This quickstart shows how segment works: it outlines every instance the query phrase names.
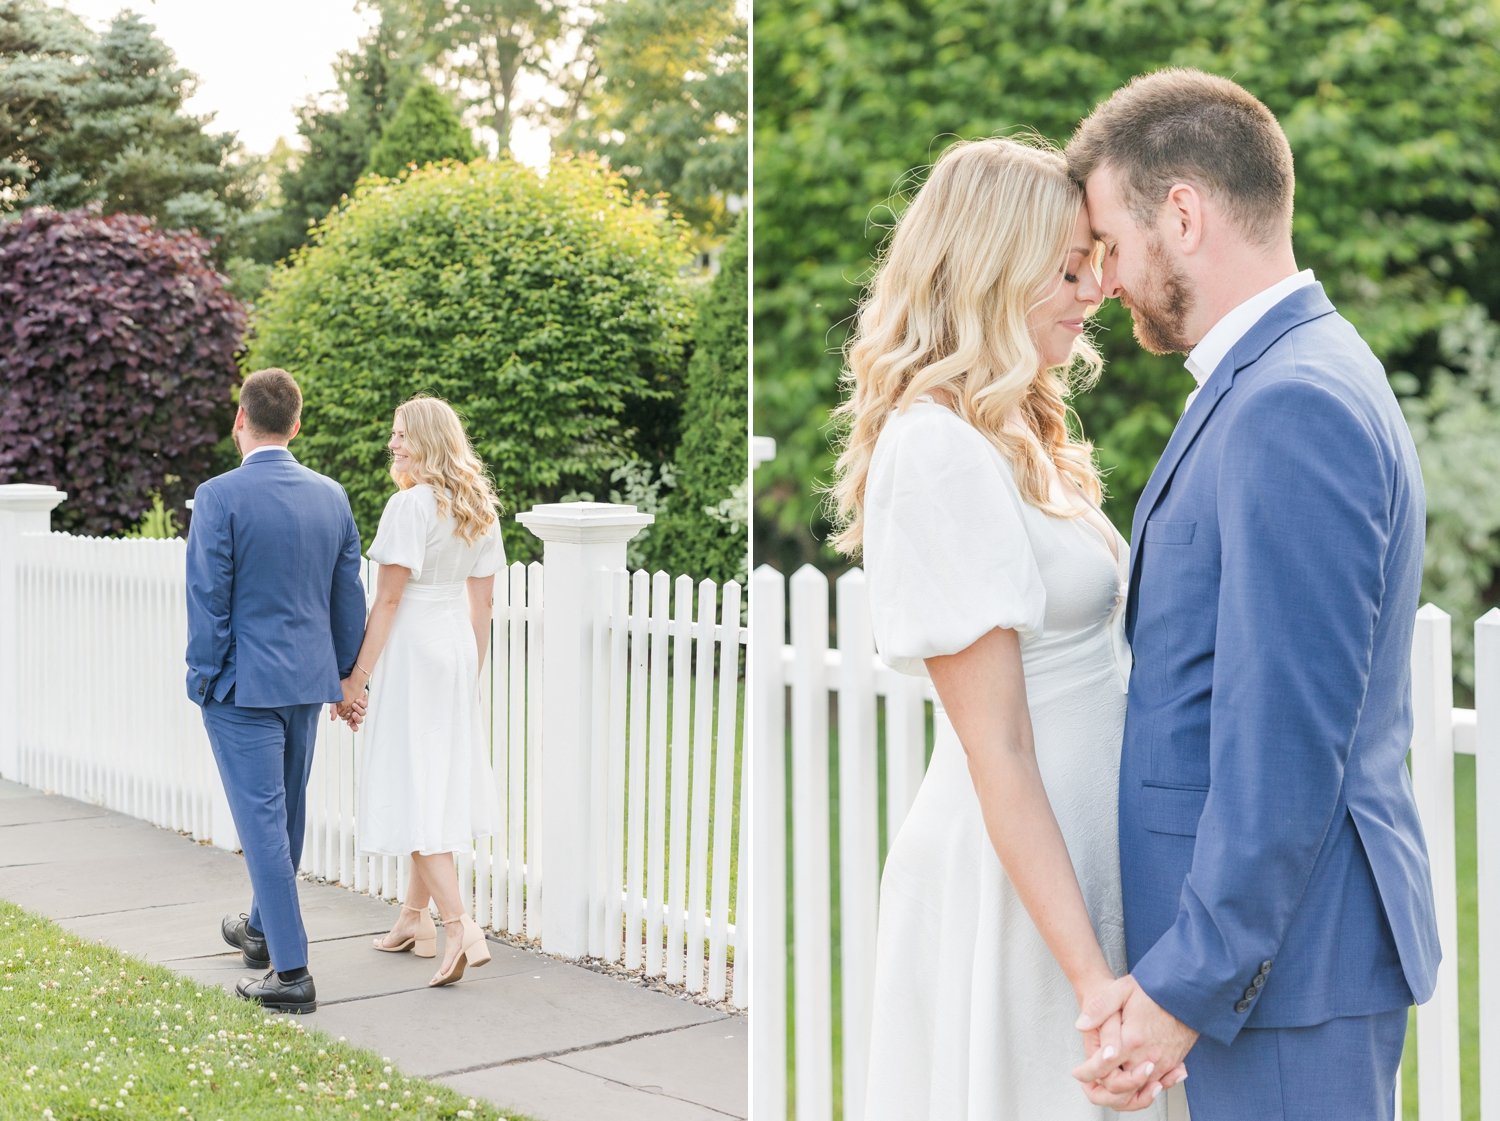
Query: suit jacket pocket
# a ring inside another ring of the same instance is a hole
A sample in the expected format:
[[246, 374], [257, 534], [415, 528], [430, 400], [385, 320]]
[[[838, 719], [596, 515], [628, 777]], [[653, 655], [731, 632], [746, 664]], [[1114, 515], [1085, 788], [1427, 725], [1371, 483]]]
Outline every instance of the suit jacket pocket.
[[1161, 544], [1189, 544], [1193, 541], [1196, 521], [1178, 521], [1148, 520], [1145, 525], [1143, 535], [1146, 542]]
[[1175, 786], [1142, 782], [1142, 823], [1149, 832], [1185, 836], [1196, 836], [1199, 821], [1208, 793], [1208, 788]]

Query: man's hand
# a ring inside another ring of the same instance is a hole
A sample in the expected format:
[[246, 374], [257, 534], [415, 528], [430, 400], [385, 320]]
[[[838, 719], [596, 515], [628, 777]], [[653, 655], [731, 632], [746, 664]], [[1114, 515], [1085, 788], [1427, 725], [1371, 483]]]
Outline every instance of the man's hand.
[[[1162, 1089], [1175, 1085], [1188, 1077], [1183, 1061], [1199, 1034], [1160, 1008], [1129, 975], [1086, 1000], [1076, 1026], [1084, 1033], [1086, 1048], [1104, 1041], [1072, 1074], [1084, 1085], [1084, 1092], [1091, 1102], [1121, 1111], [1141, 1109], [1153, 1102]], [[1107, 1043], [1107, 1034], [1118, 1016], [1120, 1022], [1118, 1051]]]
[[358, 731], [363, 721], [368, 706], [368, 695], [364, 685], [356, 685], [352, 677], [341, 680], [343, 700], [329, 706], [329, 721], [343, 719], [352, 731]]

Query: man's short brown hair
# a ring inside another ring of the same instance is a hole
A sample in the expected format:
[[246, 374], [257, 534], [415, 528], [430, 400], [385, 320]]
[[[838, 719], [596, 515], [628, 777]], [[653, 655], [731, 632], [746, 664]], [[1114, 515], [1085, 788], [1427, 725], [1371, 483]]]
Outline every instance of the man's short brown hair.
[[291, 374], [281, 368], [267, 368], [249, 374], [241, 386], [239, 404], [244, 410], [248, 425], [259, 435], [273, 437], [290, 437], [299, 421], [302, 398], [300, 389]]
[[1081, 184], [1102, 165], [1119, 174], [1123, 201], [1139, 226], [1150, 224], [1174, 182], [1191, 182], [1219, 201], [1245, 236], [1264, 246], [1290, 234], [1294, 180], [1291, 149], [1276, 118], [1264, 104], [1234, 82], [1193, 69], [1173, 68], [1137, 77], [1102, 103], [1080, 124], [1066, 150], [1070, 174]]

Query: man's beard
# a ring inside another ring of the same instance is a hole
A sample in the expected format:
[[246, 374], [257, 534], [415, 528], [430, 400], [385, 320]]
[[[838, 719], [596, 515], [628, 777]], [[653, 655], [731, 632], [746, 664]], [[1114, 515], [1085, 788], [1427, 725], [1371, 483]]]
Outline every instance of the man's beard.
[[1155, 354], [1188, 353], [1194, 345], [1185, 337], [1184, 324], [1195, 303], [1186, 275], [1169, 260], [1160, 236], [1153, 234], [1147, 245], [1148, 270], [1142, 290], [1125, 292], [1125, 299], [1131, 312], [1134, 337], [1145, 350]]

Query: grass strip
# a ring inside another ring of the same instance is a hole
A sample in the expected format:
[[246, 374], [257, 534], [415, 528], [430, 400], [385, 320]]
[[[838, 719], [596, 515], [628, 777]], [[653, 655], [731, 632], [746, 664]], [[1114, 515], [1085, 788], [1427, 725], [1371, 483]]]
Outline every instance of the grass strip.
[[98, 943], [76, 937], [50, 921], [0, 899], [0, 1112], [6, 1118], [101, 1118], [206, 1121], [284, 1121], [288, 1117], [339, 1118], [396, 1115], [413, 1118], [535, 1121], [465, 1096], [439, 1084], [403, 1075], [389, 1060], [302, 1025], [299, 1017], [269, 1013], [220, 989], [202, 985]]

